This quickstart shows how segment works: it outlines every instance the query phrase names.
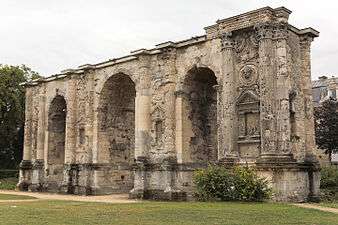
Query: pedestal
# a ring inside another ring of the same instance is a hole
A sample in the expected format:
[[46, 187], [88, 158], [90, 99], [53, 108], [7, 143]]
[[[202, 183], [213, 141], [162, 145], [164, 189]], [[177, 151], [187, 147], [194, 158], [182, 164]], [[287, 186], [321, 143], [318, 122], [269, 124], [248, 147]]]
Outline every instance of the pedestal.
[[23, 160], [20, 164], [19, 183], [18, 181], [17, 188], [21, 191], [28, 191], [28, 188], [31, 183], [32, 167], [32, 162], [29, 160]]
[[41, 159], [37, 159], [39, 160], [35, 160], [32, 166], [32, 176], [31, 185], [29, 186], [29, 190], [33, 192], [39, 192], [44, 191], [43, 185], [44, 181], [44, 161]]

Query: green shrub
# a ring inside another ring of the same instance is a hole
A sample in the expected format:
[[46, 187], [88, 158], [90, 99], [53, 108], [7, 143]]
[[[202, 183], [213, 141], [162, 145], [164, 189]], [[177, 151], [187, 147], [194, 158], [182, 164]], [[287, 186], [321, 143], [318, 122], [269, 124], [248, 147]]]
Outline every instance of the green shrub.
[[0, 179], [0, 190], [14, 190], [16, 187], [17, 182], [18, 184], [18, 179], [16, 178], [7, 178], [5, 179]]
[[205, 169], [197, 170], [194, 175], [194, 182], [196, 185], [197, 193], [197, 197], [201, 200], [210, 200], [233, 201], [262, 201], [271, 197], [271, 190], [268, 186], [267, 180], [259, 177], [254, 169], [247, 167], [236, 167], [232, 169], [226, 169], [222, 167], [214, 166], [210, 166]]
[[334, 166], [330, 166], [328, 167], [323, 167], [321, 171], [321, 181], [320, 185], [321, 191], [321, 200], [325, 202], [333, 202], [338, 201], [338, 168], [332, 167]]
[[323, 189], [336, 189], [338, 192], [338, 169], [332, 166], [330, 167], [323, 167], [321, 171], [321, 179], [320, 188]]
[[219, 199], [225, 201], [234, 199], [234, 178], [229, 171], [221, 167], [217, 167], [209, 166], [208, 168], [195, 171], [194, 178], [194, 182], [196, 185], [197, 191], [197, 195], [200, 200], [206, 200]]

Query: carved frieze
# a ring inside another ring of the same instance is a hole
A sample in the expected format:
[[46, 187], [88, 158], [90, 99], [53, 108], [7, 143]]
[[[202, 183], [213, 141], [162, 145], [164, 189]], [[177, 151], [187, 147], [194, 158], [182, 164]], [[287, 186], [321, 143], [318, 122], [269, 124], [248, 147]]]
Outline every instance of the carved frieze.
[[232, 33], [230, 32], [225, 32], [227, 33], [222, 33], [220, 36], [221, 41], [222, 51], [228, 49], [233, 49], [235, 46], [235, 41], [233, 40]]
[[236, 53], [236, 61], [241, 64], [244, 64], [249, 62], [254, 63], [257, 61], [258, 57], [258, 44], [256, 36], [254, 32], [250, 31], [249, 31], [236, 36], [235, 41], [236, 39], [236, 45], [235, 49]]
[[256, 24], [255, 29], [257, 36], [257, 40], [260, 41], [266, 39], [286, 39], [288, 36], [288, 24], [284, 22], [266, 22], [264, 23]]

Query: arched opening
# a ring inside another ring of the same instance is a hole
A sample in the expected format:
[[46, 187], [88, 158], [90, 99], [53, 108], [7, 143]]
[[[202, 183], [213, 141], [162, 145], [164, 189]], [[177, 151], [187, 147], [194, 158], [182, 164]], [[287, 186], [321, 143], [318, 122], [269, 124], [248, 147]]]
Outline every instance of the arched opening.
[[217, 93], [214, 87], [217, 83], [217, 79], [213, 71], [207, 68], [201, 67], [195, 67], [189, 71], [184, 81], [183, 89], [186, 94], [183, 103], [183, 121], [185, 121], [183, 124], [183, 143], [186, 154], [185, 161], [196, 162], [208, 162], [217, 160]]
[[[129, 191], [132, 187], [133, 183], [132, 174], [128, 168], [134, 160], [135, 130], [135, 100], [136, 92], [134, 82], [125, 74], [119, 73], [109, 78], [104, 85], [100, 95], [98, 114], [98, 162], [111, 165], [108, 169], [102, 172], [102, 179], [99, 180], [100, 186], [105, 186], [112, 189], [114, 191]], [[115, 168], [127, 168], [125, 169], [117, 169]]]
[[65, 158], [65, 136], [66, 124], [67, 106], [64, 97], [57, 95], [51, 102], [48, 114], [48, 172], [48, 176], [53, 178], [50, 180], [60, 182], [63, 180], [63, 169]]

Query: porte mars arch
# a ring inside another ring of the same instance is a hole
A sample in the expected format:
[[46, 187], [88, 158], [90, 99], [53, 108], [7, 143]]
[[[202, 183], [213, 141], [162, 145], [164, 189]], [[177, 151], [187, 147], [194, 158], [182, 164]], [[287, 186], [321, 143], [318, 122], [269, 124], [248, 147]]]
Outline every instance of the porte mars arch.
[[63, 71], [59, 74], [25, 83], [26, 97], [24, 155], [20, 171], [19, 188], [23, 190], [55, 192], [90, 195], [116, 193], [129, 193], [131, 197], [152, 199], [187, 200], [193, 196], [194, 188], [192, 177], [194, 170], [213, 164], [224, 166], [247, 165], [255, 167], [260, 175], [268, 178], [275, 192], [275, 201], [305, 201], [318, 197], [319, 181], [319, 166], [313, 151], [315, 147], [314, 136], [310, 57], [311, 43], [320, 33], [311, 28], [299, 29], [289, 24], [288, 19], [291, 11], [283, 7], [275, 8], [266, 7], [225, 19], [219, 20], [215, 24], [205, 28], [205, 35], [177, 42], [170, 41], [156, 45], [153, 49], [139, 49], [126, 56], [95, 64], [88, 64]]

